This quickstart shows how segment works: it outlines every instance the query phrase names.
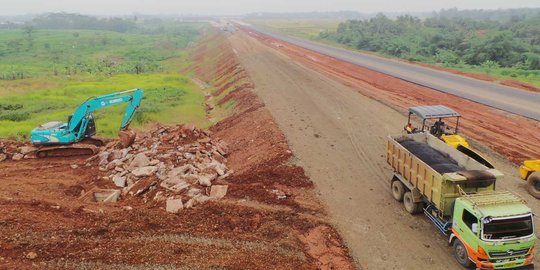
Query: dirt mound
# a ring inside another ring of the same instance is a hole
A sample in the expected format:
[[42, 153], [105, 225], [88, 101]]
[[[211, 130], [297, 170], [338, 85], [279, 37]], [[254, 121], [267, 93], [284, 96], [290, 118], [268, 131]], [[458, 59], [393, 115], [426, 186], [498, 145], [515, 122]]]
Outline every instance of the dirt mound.
[[[214, 96], [222, 98], [217, 101], [218, 106], [229, 100], [234, 100], [235, 104], [233, 115], [214, 125], [211, 130], [215, 136], [221, 138], [229, 144], [230, 154], [227, 158], [227, 165], [235, 172], [226, 180], [231, 183], [229, 196], [245, 201], [257, 201], [257, 205], [262, 209], [275, 209], [275, 205], [280, 205], [292, 207], [287, 219], [295, 223], [302, 219], [298, 215], [302, 213], [315, 213], [325, 215], [323, 208], [313, 194], [313, 185], [301, 167], [289, 164], [292, 155], [284, 135], [271, 115], [264, 105], [252, 91], [253, 84], [239, 63], [237, 58], [225, 37], [221, 36], [220, 54], [214, 54], [207, 51], [209, 57], [216, 57], [221, 64], [211, 68], [216, 75]], [[308, 255], [312, 258], [314, 263], [313, 267], [320, 269], [322, 265], [333, 265], [340, 269], [354, 269], [350, 256], [340, 237], [331, 226], [318, 219], [314, 219], [304, 223], [300, 231], [295, 231], [291, 237], [300, 240]], [[334, 247], [334, 252], [329, 256], [321, 256], [309, 252], [311, 244], [301, 240], [305, 230], [322, 226], [330, 233], [325, 237], [315, 239], [316, 245]], [[204, 73], [196, 76], [203, 77]], [[310, 192], [304, 190], [309, 188]]]

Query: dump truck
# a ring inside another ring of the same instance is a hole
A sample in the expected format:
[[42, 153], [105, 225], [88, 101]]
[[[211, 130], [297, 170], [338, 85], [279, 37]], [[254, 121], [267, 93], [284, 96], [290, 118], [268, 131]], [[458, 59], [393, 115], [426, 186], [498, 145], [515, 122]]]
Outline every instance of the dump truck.
[[402, 201], [405, 208], [410, 214], [424, 213], [448, 239], [448, 244], [452, 246], [455, 259], [465, 267], [475, 266], [479, 269], [507, 269], [521, 267], [529, 268], [532, 264], [535, 238], [533, 213], [521, 198], [508, 191], [495, 191], [496, 182], [504, 176], [501, 172], [487, 167], [428, 133], [416, 133], [396, 136], [388, 136], [386, 143], [386, 159], [394, 171], [391, 181], [391, 193], [396, 200]]

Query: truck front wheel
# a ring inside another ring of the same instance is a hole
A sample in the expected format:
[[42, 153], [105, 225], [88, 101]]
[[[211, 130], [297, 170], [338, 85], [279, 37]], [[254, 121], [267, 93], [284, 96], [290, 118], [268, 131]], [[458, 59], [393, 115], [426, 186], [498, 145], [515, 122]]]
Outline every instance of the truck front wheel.
[[398, 180], [394, 181], [391, 183], [392, 194], [395, 200], [400, 201], [402, 201], [405, 192], [405, 188], [403, 184]]
[[540, 172], [533, 172], [527, 179], [527, 189], [530, 194], [534, 197], [538, 199], [540, 199]]
[[469, 259], [468, 255], [467, 250], [463, 244], [459, 239], [456, 239], [453, 244], [453, 246], [454, 256], [459, 263], [464, 266], [468, 268], [469, 268], [473, 266], [473, 262]]
[[414, 202], [412, 192], [408, 191], [404, 193], [403, 200], [403, 201], [405, 209], [411, 214], [417, 214], [421, 212], [423, 207], [423, 204], [420, 202]]

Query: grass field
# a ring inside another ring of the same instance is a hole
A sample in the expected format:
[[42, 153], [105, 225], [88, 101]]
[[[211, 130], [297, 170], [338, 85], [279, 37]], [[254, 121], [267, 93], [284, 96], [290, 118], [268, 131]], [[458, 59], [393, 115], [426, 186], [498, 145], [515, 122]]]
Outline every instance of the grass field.
[[289, 20], [251, 20], [250, 23], [266, 26], [287, 34], [301, 38], [312, 40], [320, 40], [319, 33], [326, 31], [335, 31], [339, 25], [340, 21], [336, 20], [295, 20], [291, 19]]
[[[50, 121], [66, 121], [68, 116], [81, 103], [93, 96], [134, 88], [142, 88], [144, 92], [142, 104], [133, 121], [132, 127], [139, 128], [150, 122], [159, 122], [169, 124], [189, 122], [205, 128], [211, 124], [205, 119], [204, 102], [204, 95], [185, 73], [180, 75], [179, 71], [190, 64], [184, 49], [197, 40], [200, 24], [179, 24], [177, 30], [163, 33], [123, 33], [89, 30], [35, 30], [30, 36], [22, 30], [0, 30], [0, 137], [7, 138], [26, 139], [30, 131], [40, 124]], [[95, 112], [98, 136], [115, 137], [119, 128], [125, 104], [100, 110]]]
[[[271, 28], [283, 33], [293, 36], [323, 43], [352, 50], [357, 50], [331, 40], [320, 38], [319, 33], [326, 31], [335, 31], [339, 25], [339, 21], [335, 20], [291, 20], [252, 20], [251, 23]], [[481, 74], [486, 74], [500, 80], [514, 80], [523, 82], [540, 88], [540, 70], [522, 70], [513, 68], [493, 67], [487, 67], [462, 64], [448, 65], [444, 65], [433, 62], [426, 61], [425, 63], [439, 65], [461, 71], [470, 73]], [[396, 58], [393, 56], [385, 55], [380, 53], [375, 53], [387, 57]]]

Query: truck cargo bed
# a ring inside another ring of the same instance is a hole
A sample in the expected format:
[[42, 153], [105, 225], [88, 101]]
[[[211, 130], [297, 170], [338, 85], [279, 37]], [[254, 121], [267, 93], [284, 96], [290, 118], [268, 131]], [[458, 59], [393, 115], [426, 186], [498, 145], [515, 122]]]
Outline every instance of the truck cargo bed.
[[452, 203], [460, 194], [460, 189], [469, 193], [493, 191], [495, 187], [495, 180], [503, 176], [500, 172], [494, 169], [490, 169], [475, 160], [446, 144], [429, 133], [418, 133], [396, 136], [389, 136], [387, 142], [387, 162], [391, 165], [395, 172], [405, 183], [417, 198], [421, 196], [424, 201], [435, 206], [438, 211], [439, 217], [450, 216]]

